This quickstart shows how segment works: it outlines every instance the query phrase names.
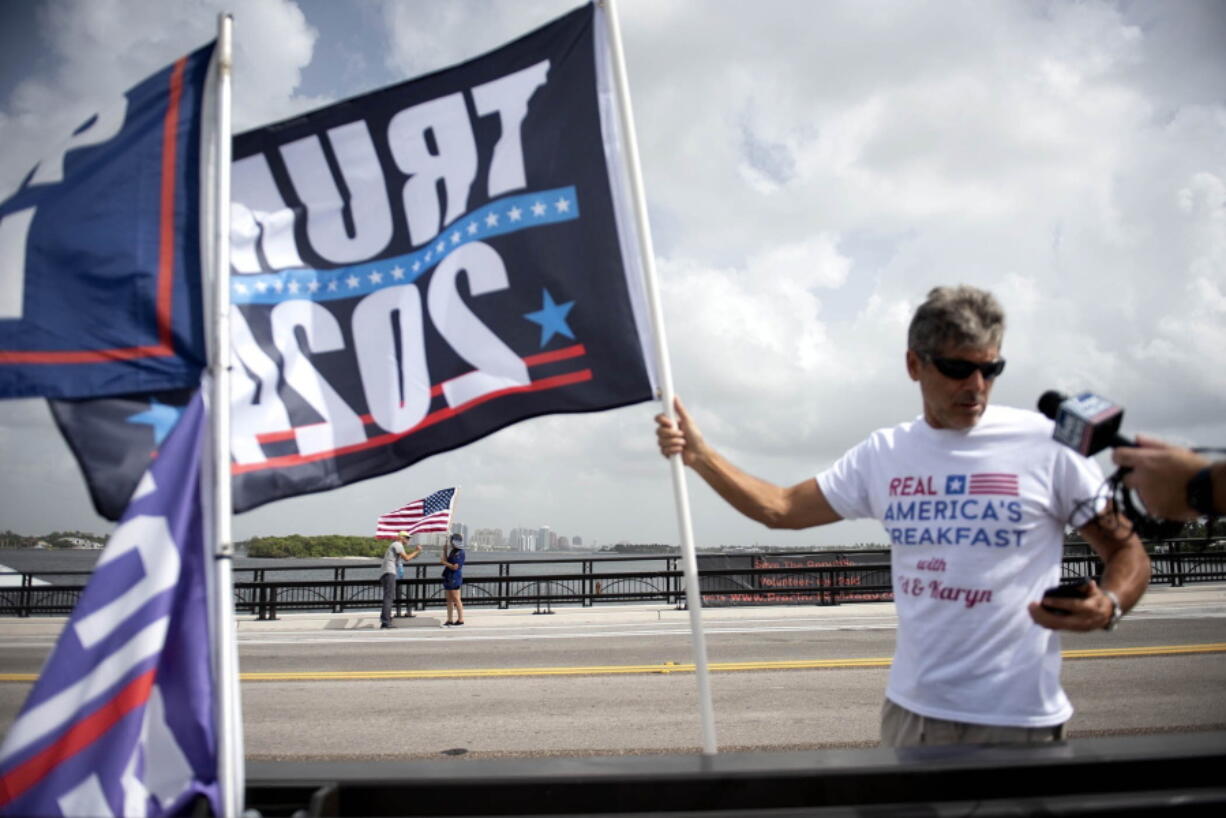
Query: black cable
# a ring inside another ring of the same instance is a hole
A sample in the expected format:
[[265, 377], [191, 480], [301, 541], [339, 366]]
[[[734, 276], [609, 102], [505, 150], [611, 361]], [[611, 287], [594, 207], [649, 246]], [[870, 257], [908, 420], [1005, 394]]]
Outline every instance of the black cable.
[[[1120, 467], [1102, 483], [1093, 496], [1077, 501], [1066, 524], [1074, 529], [1079, 528], [1073, 521], [1083, 513], [1088, 505], [1090, 522], [1097, 518], [1100, 526], [1104, 524], [1103, 518], [1098, 518], [1097, 508], [1105, 493], [1105, 499], [1110, 500], [1130, 522], [1134, 531], [1144, 540], [1164, 540], [1174, 538], [1185, 529], [1187, 523], [1150, 516], [1133, 496], [1133, 491], [1123, 484], [1124, 476], [1131, 470], [1127, 467]], [[1226, 454], [1226, 447], [1190, 447], [1190, 451], [1199, 454]], [[1206, 538], [1210, 537], [1216, 517], [1211, 514], [1206, 525]], [[1105, 527], [1109, 529], [1113, 526], [1108, 522]]]

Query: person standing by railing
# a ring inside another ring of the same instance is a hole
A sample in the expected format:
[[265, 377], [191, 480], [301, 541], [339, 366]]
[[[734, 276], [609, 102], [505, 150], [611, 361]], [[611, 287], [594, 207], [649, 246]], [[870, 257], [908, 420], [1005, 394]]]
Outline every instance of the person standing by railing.
[[413, 553], [407, 554], [405, 549], [408, 539], [404, 532], [398, 532], [397, 539], [392, 540], [384, 554], [382, 565], [381, 582], [382, 588], [381, 629], [389, 629], [397, 627], [392, 620], [392, 609], [398, 580], [403, 574], [403, 565], [420, 555], [422, 549], [418, 545]]
[[462, 570], [465, 560], [462, 534], [455, 533], [450, 536], [450, 549], [445, 551], [440, 557], [440, 561], [444, 568], [442, 576], [447, 612], [447, 619], [444, 626], [461, 626], [465, 624], [461, 594], [463, 581]]

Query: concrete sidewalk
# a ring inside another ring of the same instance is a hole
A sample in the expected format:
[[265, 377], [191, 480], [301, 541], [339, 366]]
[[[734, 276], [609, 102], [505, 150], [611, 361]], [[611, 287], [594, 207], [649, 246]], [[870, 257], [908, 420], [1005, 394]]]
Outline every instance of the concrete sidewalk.
[[[554, 606], [551, 614], [538, 614], [530, 607], [503, 610], [472, 606], [465, 608], [466, 627], [495, 628], [522, 628], [555, 626], [665, 623], [680, 626], [689, 626], [691, 612], [656, 603], [595, 606], [588, 608], [576, 606]], [[896, 614], [894, 603], [846, 603], [834, 606], [784, 605], [732, 607], [705, 607], [702, 612], [702, 622], [721, 623], [797, 619], [847, 620], [856, 619], [893, 620]], [[1180, 587], [1152, 586], [1129, 615], [1137, 617], [1186, 609], [1219, 609], [1226, 615], [1226, 582]], [[334, 614], [323, 612], [281, 614], [276, 621], [258, 621], [252, 616], [239, 616], [239, 631], [297, 630], [361, 630], [378, 628], [379, 612], [372, 610]], [[444, 610], [432, 608], [395, 621], [399, 628], [439, 627], [445, 618]]]
[[[600, 626], [661, 623], [686, 628], [690, 622], [690, 612], [659, 604], [610, 605], [587, 608], [554, 606], [552, 614], [536, 614], [533, 606], [503, 610], [472, 606], [466, 609], [466, 628], [531, 628], [585, 625]], [[704, 623], [726, 623], [799, 619], [892, 621], [896, 615], [894, 603], [845, 603], [837, 606], [789, 605], [704, 608], [701, 615]], [[281, 631], [373, 630], [379, 627], [379, 610], [371, 609], [337, 614], [325, 611], [281, 613], [277, 620], [261, 621], [245, 613], [236, 617], [238, 631], [242, 633], [263, 633]], [[1212, 583], [1180, 587], [1152, 586], [1129, 616], [1138, 618], [1150, 615], [1169, 615], [1182, 611], [1208, 610], [1226, 615], [1226, 583]], [[0, 635], [38, 635], [57, 634], [67, 617], [0, 618]], [[445, 612], [439, 607], [395, 620], [399, 628], [439, 628], [445, 618]]]
[[[611, 604], [598, 607], [554, 606], [551, 613], [537, 614], [533, 607], [502, 609], [467, 606], [465, 611], [466, 628], [522, 628], [583, 625], [606, 626], [621, 624], [640, 624], [663, 623], [686, 627], [690, 622], [690, 611], [659, 604]], [[849, 619], [870, 617], [892, 619], [895, 613], [893, 603], [857, 603], [823, 607], [811, 605], [703, 608], [703, 622], [725, 622], [811, 618]], [[239, 632], [378, 629], [380, 612], [363, 610], [336, 614], [325, 612], [283, 613], [274, 621], [259, 621], [252, 616], [238, 617]], [[431, 608], [394, 620], [398, 628], [441, 627], [446, 615], [442, 608]]]

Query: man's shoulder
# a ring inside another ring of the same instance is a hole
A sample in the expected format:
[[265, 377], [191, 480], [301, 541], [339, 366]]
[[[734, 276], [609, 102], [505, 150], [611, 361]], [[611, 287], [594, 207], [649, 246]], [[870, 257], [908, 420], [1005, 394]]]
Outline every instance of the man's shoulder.
[[[960, 434], [982, 443], [1022, 439], [1029, 444], [1039, 444], [1052, 439], [1053, 422], [1036, 411], [1001, 405], [989, 405], [977, 424], [970, 430]], [[940, 448], [950, 445], [949, 430], [933, 430], [921, 416], [891, 426], [879, 428], [869, 434], [859, 445], [878, 450], [887, 450], [909, 445], [934, 445]]]
[[1033, 435], [1051, 438], [1054, 422], [1036, 411], [1003, 405], [989, 405], [976, 428], [984, 433]]
[[1050, 429], [1052, 424], [1051, 420], [1034, 410], [1020, 408], [1006, 405], [990, 404], [985, 411], [984, 419], [995, 423], [1006, 424], [1013, 424], [1026, 427]]

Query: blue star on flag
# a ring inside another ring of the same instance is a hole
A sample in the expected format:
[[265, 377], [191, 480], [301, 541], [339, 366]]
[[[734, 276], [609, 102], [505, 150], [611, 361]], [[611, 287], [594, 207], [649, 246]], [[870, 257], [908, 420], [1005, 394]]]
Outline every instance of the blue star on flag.
[[575, 302], [571, 301], [563, 304], [556, 303], [547, 289], [543, 289], [543, 307], [538, 311], [526, 314], [525, 318], [536, 323], [541, 326], [541, 339], [540, 344], [542, 348], [547, 344], [554, 334], [561, 334], [571, 339], [575, 337], [568, 325], [566, 319]]
[[126, 422], [137, 424], [147, 424], [153, 428], [155, 446], [159, 446], [177, 423], [185, 408], [161, 403], [157, 399], [152, 398], [148, 409], [128, 417]]

